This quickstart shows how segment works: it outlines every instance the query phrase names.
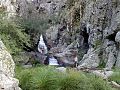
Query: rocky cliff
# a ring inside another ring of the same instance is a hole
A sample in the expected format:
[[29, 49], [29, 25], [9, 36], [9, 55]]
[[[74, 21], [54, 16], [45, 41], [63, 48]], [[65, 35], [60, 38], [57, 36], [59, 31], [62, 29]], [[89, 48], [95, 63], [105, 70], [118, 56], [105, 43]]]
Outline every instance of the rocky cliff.
[[7, 13], [8, 17], [10, 17], [14, 15], [15, 15], [16, 11], [15, 9], [16, 5], [16, 0], [1, 0], [0, 3], [0, 11], [3, 10]]
[[[93, 57], [97, 55], [92, 54], [89, 54], [89, 51], [91, 48], [94, 49], [92, 52], [96, 53], [99, 58], [99, 60], [97, 58], [96, 61], [98, 60], [99, 62], [97, 62], [99, 66], [99, 64], [104, 62], [105, 63], [105, 67], [106, 69], [110, 69], [114, 66], [119, 67], [120, 63], [119, 62], [119, 40], [120, 20], [120, 1], [118, 0], [85, 0], [80, 2], [80, 11], [83, 9], [84, 9], [83, 12], [81, 12], [80, 13], [80, 26], [81, 30], [87, 33], [89, 37], [88, 38], [89, 49], [87, 54], [89, 59], [84, 59], [83, 57], [83, 63], [81, 65], [92, 63], [93, 65], [95, 62], [93, 58]], [[88, 61], [86, 64], [85, 61]], [[84, 8], [81, 7], [85, 6], [84, 7]], [[90, 57], [92, 58], [89, 58]]]
[[[80, 63], [79, 68], [83, 67], [92, 68], [99, 67], [97, 66], [103, 65], [103, 67], [107, 69], [111, 69], [113, 66], [118, 67], [120, 67], [119, 52], [119, 43], [120, 35], [119, 37], [120, 23], [120, 1], [118, 0], [77, 0], [70, 3], [69, 4], [71, 7], [66, 6], [68, 5], [68, 4], [64, 4], [66, 5], [64, 10], [66, 13], [65, 15], [62, 13], [64, 15], [62, 18], [63, 21], [61, 23], [58, 29], [52, 32], [56, 38], [51, 34], [51, 37], [52, 41], [58, 41], [53, 44], [57, 43], [57, 46], [62, 46], [67, 45], [67, 46], [74, 42], [75, 41], [79, 43], [76, 43], [78, 47], [77, 47], [80, 53], [84, 53], [82, 60], [80, 60]], [[66, 3], [71, 1], [69, 0]], [[58, 32], [57, 34], [55, 33]], [[87, 50], [87, 54], [86, 52]]]
[[0, 90], [20, 90], [20, 88], [18, 86], [19, 81], [18, 80], [14, 78], [15, 72], [14, 74], [15, 65], [13, 60], [11, 56], [4, 45], [2, 41], [0, 39]]
[[[18, 5], [17, 12], [21, 15], [19, 16], [24, 16], [29, 17], [30, 13], [31, 15], [33, 14], [39, 16], [40, 16], [42, 11], [44, 17], [46, 14], [49, 18], [52, 15], [58, 15], [59, 17], [59, 22], [55, 24], [50, 24], [50, 28], [46, 31], [46, 35], [47, 45], [50, 47], [48, 48], [52, 50], [60, 57], [64, 56], [66, 57], [65, 53], [71, 52], [70, 49], [77, 49], [79, 53], [79, 68], [85, 67], [86, 68], [95, 68], [101, 66], [102, 66], [107, 69], [110, 69], [115, 66], [116, 67], [120, 67], [120, 54], [119, 56], [120, 50], [119, 44], [120, 42], [120, 31], [119, 33], [120, 27], [120, 0], [30, 0], [32, 1], [24, 0], [18, 0]], [[48, 23], [52, 23], [52, 19], [49, 19]], [[61, 54], [62, 52], [62, 56], [57, 54]]]

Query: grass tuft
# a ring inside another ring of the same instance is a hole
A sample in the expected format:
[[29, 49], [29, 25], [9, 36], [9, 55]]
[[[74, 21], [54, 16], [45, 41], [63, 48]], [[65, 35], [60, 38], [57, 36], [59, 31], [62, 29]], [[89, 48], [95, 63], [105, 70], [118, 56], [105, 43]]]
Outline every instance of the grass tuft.
[[53, 67], [48, 66], [45, 66], [41, 67], [36, 67], [28, 69], [21, 68], [17, 67], [16, 70], [16, 76], [20, 81], [20, 87], [24, 90], [112, 90], [109, 85], [108, 85], [106, 81], [102, 80], [102, 79], [91, 74], [87, 74], [87, 76], [85, 73], [76, 71], [70, 69], [66, 72], [68, 73], [63, 73], [59, 72]]

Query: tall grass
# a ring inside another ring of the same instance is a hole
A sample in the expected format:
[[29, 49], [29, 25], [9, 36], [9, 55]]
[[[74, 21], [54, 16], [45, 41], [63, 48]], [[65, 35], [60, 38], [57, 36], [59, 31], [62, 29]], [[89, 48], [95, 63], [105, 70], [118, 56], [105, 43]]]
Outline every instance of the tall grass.
[[108, 84], [107, 83], [107, 82], [102, 80], [102, 79], [90, 74], [91, 75], [85, 75], [84, 73], [71, 70], [67, 71], [67, 73], [63, 73], [59, 72], [53, 67], [47, 67], [43, 66], [45, 67], [39, 67], [28, 69], [21, 69], [21, 70], [17, 68], [16, 72], [16, 76], [20, 81], [20, 87], [24, 90], [112, 90]]
[[120, 69], [116, 69], [114, 72], [114, 73], [109, 79], [110, 81], [114, 81], [118, 83], [119, 85], [120, 83]]
[[[103, 80], [102, 78], [95, 76], [94, 75], [90, 76], [89, 80], [90, 80], [91, 83], [94, 89], [93, 90], [112, 90], [111, 87], [108, 84], [107, 82], [104, 81]], [[91, 89], [92, 90], [92, 89]]]

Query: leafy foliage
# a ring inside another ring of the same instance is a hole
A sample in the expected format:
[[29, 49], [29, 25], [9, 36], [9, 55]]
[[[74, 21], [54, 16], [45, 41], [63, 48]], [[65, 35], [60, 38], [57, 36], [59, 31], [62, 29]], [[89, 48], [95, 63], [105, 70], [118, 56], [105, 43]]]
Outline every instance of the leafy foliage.
[[[19, 22], [18, 23], [23, 27], [28, 30], [26, 31], [29, 32], [35, 32], [39, 33], [40, 31], [40, 33], [45, 31], [45, 30], [49, 28], [50, 25], [48, 23], [48, 18], [40, 18], [32, 17], [34, 18], [30, 17], [32, 18], [19, 18], [18, 20]], [[18, 17], [17, 16], [17, 18], [18, 18]]]
[[2, 15], [6, 15], [2, 13], [1, 15], [0, 13], [0, 37], [6, 46], [8, 50], [9, 50], [12, 55], [14, 55], [18, 53], [22, 50], [24, 49], [22, 48], [30, 47], [29, 40], [29, 36], [26, 34], [24, 29], [11, 20], [4, 16]]
[[92, 75], [93, 76], [89, 76], [90, 80], [91, 83], [94, 89], [95, 90], [112, 90], [111, 87], [106, 83], [108, 82], [103, 81], [103, 79], [99, 77]]

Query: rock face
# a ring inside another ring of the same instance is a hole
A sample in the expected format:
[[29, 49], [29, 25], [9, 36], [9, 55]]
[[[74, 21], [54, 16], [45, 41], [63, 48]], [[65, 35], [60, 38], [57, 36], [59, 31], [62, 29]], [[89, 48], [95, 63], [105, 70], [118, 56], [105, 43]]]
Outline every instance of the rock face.
[[80, 63], [80, 66], [78, 67], [79, 69], [84, 67], [87, 68], [95, 68], [99, 66], [99, 62], [100, 62], [98, 55], [96, 52], [96, 50], [95, 52], [93, 48], [92, 48], [88, 50], [87, 54], [84, 55], [83, 58]]
[[17, 13], [19, 13], [19, 15], [23, 17], [24, 16], [26, 18], [30, 15], [36, 16], [34, 15], [39, 16], [42, 12], [42, 14], [50, 16], [52, 14], [58, 14], [58, 13], [62, 7], [63, 6], [65, 5], [66, 0], [17, 0], [17, 4], [18, 8], [17, 9]]
[[8, 52], [2, 41], [0, 39], [0, 90], [20, 90], [19, 86], [18, 88], [18, 83], [19, 83], [17, 79], [14, 78], [14, 71], [15, 65], [11, 56]]
[[[110, 70], [113, 66], [120, 67], [120, 44], [119, 45], [120, 39], [120, 31], [119, 33], [120, 27], [120, 1], [118, 0], [81, 0], [77, 1], [69, 2], [70, 8], [63, 12], [66, 12], [66, 15], [62, 17], [66, 19], [59, 24], [61, 25], [58, 30], [58, 35], [56, 39], [58, 41], [57, 46], [66, 46], [66, 47], [72, 43], [72, 42], [77, 41], [77, 47], [79, 51], [82, 55], [83, 52], [83, 59], [78, 61], [80, 61], [80, 66], [88, 68], [97, 67], [101, 64], [99, 63], [105, 63], [104, 68], [107, 68], [105, 69]], [[92, 51], [92, 48], [94, 51], [98, 50], [97, 53]], [[76, 28], [79, 27], [81, 28]]]
[[[117, 46], [115, 40], [116, 33], [119, 29], [119, 18], [118, 20], [120, 13], [118, 11], [119, 5], [116, 3], [120, 3], [119, 1], [109, 0], [95, 0], [97, 1], [89, 0], [79, 2], [81, 3], [80, 10], [82, 10], [83, 9], [82, 7], [84, 6], [84, 12], [79, 13], [82, 15], [80, 23], [81, 23], [81, 28], [84, 32], [86, 29], [89, 37], [88, 40], [89, 48], [91, 48], [91, 47], [95, 49], [101, 48], [102, 50], [102, 52], [100, 56], [99, 52], [98, 51], [99, 57], [101, 56], [103, 57], [98, 59], [104, 59], [106, 63], [106, 67], [107, 69], [111, 69], [115, 63], [116, 61], [117, 52], [116, 51]], [[86, 61], [88, 62], [92, 62], [93, 60], [94, 59], [89, 59], [84, 61], [83, 60], [84, 64]], [[97, 63], [98, 57], [94, 62], [96, 61]], [[94, 65], [94, 63], [92, 64], [90, 66]], [[105, 56], [102, 55], [106, 54], [105, 55]], [[89, 49], [88, 52], [89, 54]], [[83, 59], [85, 58], [84, 56]], [[86, 65], [82, 65], [84, 66]], [[85, 28], [82, 28], [83, 27]], [[92, 56], [92, 53], [91, 54]], [[99, 65], [99, 62], [98, 63]], [[97, 65], [96, 66], [97, 68]]]
[[[42, 12], [44, 17], [46, 16], [45, 15], [51, 19], [51, 15], [57, 15], [61, 17], [59, 21], [59, 23], [53, 25], [51, 24], [50, 23], [51, 27], [47, 30], [46, 34], [47, 42], [49, 46], [49, 49], [54, 51], [58, 54], [62, 53], [63, 57], [65, 56], [63, 53], [73, 42], [76, 42], [72, 48], [76, 48], [78, 49], [80, 60], [79, 58], [80, 64], [80, 66], [85, 67], [93, 68], [100, 66], [101, 62], [102, 64], [105, 63], [104, 67], [108, 70], [110, 70], [113, 66], [120, 67], [120, 16], [120, 0], [18, 0], [18, 6], [17, 11], [20, 15], [21, 16], [25, 16], [26, 19], [28, 16], [32, 16], [37, 17], [34, 15], [40, 16], [41, 12]], [[99, 51], [95, 52], [93, 52], [97, 50]], [[92, 51], [93, 48], [94, 51]]]
[[16, 0], [0, 0], [0, 9], [6, 9], [4, 10], [8, 13], [8, 17], [10, 17], [14, 15], [15, 15], [16, 12], [15, 7]]

